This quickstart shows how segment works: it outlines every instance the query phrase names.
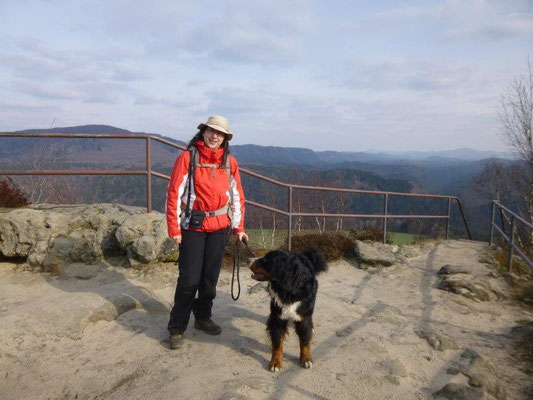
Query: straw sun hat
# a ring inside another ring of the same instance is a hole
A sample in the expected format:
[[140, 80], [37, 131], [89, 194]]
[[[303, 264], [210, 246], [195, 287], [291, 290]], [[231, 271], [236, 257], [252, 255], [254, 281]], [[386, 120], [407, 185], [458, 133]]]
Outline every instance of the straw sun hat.
[[206, 127], [206, 126], [225, 134], [228, 141], [232, 139], [233, 134], [231, 132], [228, 127], [228, 122], [226, 118], [222, 116], [217, 115], [213, 115], [208, 118], [207, 123], [201, 123], [198, 125], [198, 129], [202, 129]]

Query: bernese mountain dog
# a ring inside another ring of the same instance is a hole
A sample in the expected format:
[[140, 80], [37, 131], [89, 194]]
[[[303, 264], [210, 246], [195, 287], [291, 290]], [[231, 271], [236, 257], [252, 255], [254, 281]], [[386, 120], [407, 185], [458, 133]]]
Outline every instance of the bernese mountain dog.
[[290, 322], [294, 323], [294, 327], [300, 341], [300, 365], [305, 368], [311, 368], [313, 363], [310, 345], [313, 332], [313, 314], [318, 287], [316, 275], [327, 270], [327, 264], [322, 253], [318, 249], [312, 248], [301, 253], [297, 253], [280, 250], [271, 251], [263, 257], [253, 261], [249, 268], [253, 271], [252, 278], [259, 281], [269, 281], [268, 289], [271, 296], [270, 313], [267, 323], [267, 328], [272, 344], [272, 356], [269, 366], [270, 371], [275, 372], [282, 370], [283, 354], [283, 343]]

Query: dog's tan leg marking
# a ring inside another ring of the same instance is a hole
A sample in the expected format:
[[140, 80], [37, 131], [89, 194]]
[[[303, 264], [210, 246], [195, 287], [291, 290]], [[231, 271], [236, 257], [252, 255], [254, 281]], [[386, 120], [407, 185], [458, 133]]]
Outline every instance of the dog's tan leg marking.
[[272, 347], [272, 356], [271, 361], [269, 365], [269, 370], [272, 372], [276, 372], [281, 371], [282, 367], [283, 359], [283, 345], [285, 336], [284, 334], [281, 338], [279, 348], [276, 348]]
[[302, 367], [307, 368], [311, 368], [313, 364], [313, 361], [311, 351], [311, 342], [304, 344], [300, 339], [300, 363]]

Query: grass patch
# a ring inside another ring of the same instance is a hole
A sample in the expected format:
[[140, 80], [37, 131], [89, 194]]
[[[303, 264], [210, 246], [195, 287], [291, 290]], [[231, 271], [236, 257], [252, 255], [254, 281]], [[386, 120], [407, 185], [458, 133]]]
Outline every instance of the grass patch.
[[392, 244], [399, 245], [408, 245], [427, 239], [425, 236], [419, 235], [400, 232], [388, 232], [388, 239], [390, 236], [390, 240]]

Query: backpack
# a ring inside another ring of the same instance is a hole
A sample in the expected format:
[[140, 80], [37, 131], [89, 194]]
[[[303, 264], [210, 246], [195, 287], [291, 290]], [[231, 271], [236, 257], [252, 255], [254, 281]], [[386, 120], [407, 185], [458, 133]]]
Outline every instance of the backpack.
[[206, 216], [212, 216], [223, 215], [227, 213], [229, 208], [229, 203], [217, 210], [211, 211], [192, 210], [192, 205], [190, 204], [191, 194], [191, 189], [193, 182], [193, 177], [195, 174], [196, 167], [221, 168], [225, 168], [229, 178], [231, 178], [230, 162], [229, 155], [226, 159], [225, 165], [219, 164], [200, 163], [198, 149], [194, 146], [188, 149], [190, 153], [190, 159], [187, 185], [188, 191], [188, 197], [185, 212], [185, 216], [184, 223], [186, 219], [191, 220], [197, 228], [201, 227], [203, 220]]

